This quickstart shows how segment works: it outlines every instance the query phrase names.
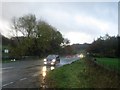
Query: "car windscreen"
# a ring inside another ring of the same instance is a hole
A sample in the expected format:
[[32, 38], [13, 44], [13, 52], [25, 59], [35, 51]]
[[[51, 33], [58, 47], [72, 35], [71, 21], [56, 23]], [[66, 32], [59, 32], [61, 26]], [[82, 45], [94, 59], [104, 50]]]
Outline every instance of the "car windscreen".
[[51, 55], [47, 56], [47, 59], [55, 59], [57, 57], [54, 55]]

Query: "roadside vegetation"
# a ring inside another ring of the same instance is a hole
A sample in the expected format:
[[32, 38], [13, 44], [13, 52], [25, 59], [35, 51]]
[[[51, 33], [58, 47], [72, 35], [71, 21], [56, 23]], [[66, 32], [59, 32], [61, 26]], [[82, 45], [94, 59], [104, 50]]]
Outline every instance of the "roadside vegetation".
[[120, 37], [119, 35], [115, 36], [109, 36], [107, 33], [105, 36], [101, 36], [92, 42], [91, 45], [85, 50], [88, 52], [87, 56], [91, 58], [96, 59], [95, 62], [102, 67], [103, 67], [111, 71], [114, 71], [120, 73], [120, 69], [119, 64], [120, 66], [120, 60], [119, 62], [120, 58], [120, 51], [119, 53], [120, 49], [119, 47], [120, 45]]
[[104, 57], [107, 58], [105, 57], [112, 58], [120, 58], [120, 52], [119, 54], [120, 48], [119, 49], [120, 43], [120, 36], [119, 35], [117, 36], [109, 36], [107, 33], [106, 35], [102, 37], [103, 36], [101, 36], [92, 42], [90, 46], [85, 50], [88, 52], [89, 52], [90, 56], [95, 57], [101, 57], [99, 58]]
[[[81, 62], [82, 61], [78, 61], [76, 62], [75, 62], [69, 65], [70, 64], [66, 65], [63, 65], [65, 66], [56, 69], [47, 73], [47, 75], [46, 79], [48, 87], [53, 88], [69, 88], [74, 87], [72, 88], [79, 87], [77, 88], [84, 87], [88, 87], [88, 84], [87, 84], [85, 79], [83, 78], [85, 75], [85, 69], [86, 69], [85, 65], [83, 61]], [[81, 81], [80, 79], [81, 77]]]
[[93, 65], [95, 64], [88, 59], [90, 58], [86, 58], [79, 60], [69, 65], [66, 65], [62, 67], [56, 69], [47, 73], [46, 80], [48, 87], [53, 88], [118, 88], [120, 83], [119, 79], [118, 81], [118, 76], [117, 74], [100, 67], [96, 65]]

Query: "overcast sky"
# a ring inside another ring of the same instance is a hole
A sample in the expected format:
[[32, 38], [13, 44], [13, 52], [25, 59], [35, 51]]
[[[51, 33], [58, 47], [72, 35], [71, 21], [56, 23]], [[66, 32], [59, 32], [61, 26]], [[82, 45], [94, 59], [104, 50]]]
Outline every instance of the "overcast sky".
[[20, 17], [24, 15], [31, 14], [35, 14], [38, 19], [42, 19], [49, 23], [50, 24], [55, 27], [61, 32], [64, 37], [69, 39], [71, 43], [71, 44], [76, 43], [90, 43], [95, 39], [100, 36], [104, 36], [107, 33], [112, 36], [117, 35], [118, 33], [118, 3], [116, 2], [3, 2], [2, 5], [2, 18], [0, 18], [0, 30], [2, 34], [9, 37], [11, 36], [10, 31], [11, 20], [14, 16], [16, 17]]

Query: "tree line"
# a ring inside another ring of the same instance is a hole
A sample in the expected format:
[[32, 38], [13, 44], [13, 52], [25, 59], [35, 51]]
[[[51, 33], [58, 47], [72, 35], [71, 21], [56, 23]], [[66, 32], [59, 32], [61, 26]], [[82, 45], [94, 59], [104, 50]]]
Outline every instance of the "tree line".
[[88, 47], [90, 48], [87, 48], [87, 52], [89, 52], [92, 56], [101, 57], [120, 57], [119, 52], [120, 38], [119, 36], [109, 36], [107, 33], [106, 35], [102, 37], [101, 35], [98, 39], [97, 37], [97, 40], [92, 41], [94, 42]]
[[[65, 47], [70, 43], [68, 39], [64, 38], [63, 37], [62, 35], [57, 29], [46, 22], [40, 19], [37, 20], [35, 15], [29, 14], [18, 18], [14, 17], [12, 21], [13, 22], [12, 29], [12, 34], [15, 36], [11, 38], [11, 39], [9, 47], [10, 51], [10, 57], [15, 57], [20, 58], [24, 56], [41, 56], [39, 57], [45, 56], [49, 54], [64, 54]], [[22, 34], [21, 35], [21, 36], [18, 35]]]

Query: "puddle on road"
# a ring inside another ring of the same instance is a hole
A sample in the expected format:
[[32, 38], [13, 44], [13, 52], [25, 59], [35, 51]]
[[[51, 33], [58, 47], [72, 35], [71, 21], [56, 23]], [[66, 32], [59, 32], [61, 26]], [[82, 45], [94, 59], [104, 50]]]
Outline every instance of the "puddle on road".
[[42, 80], [41, 87], [44, 88], [48, 88], [46, 83], [45, 82], [45, 78], [47, 74], [48, 71], [56, 69], [55, 68], [55, 66], [43, 66], [42, 69]]

